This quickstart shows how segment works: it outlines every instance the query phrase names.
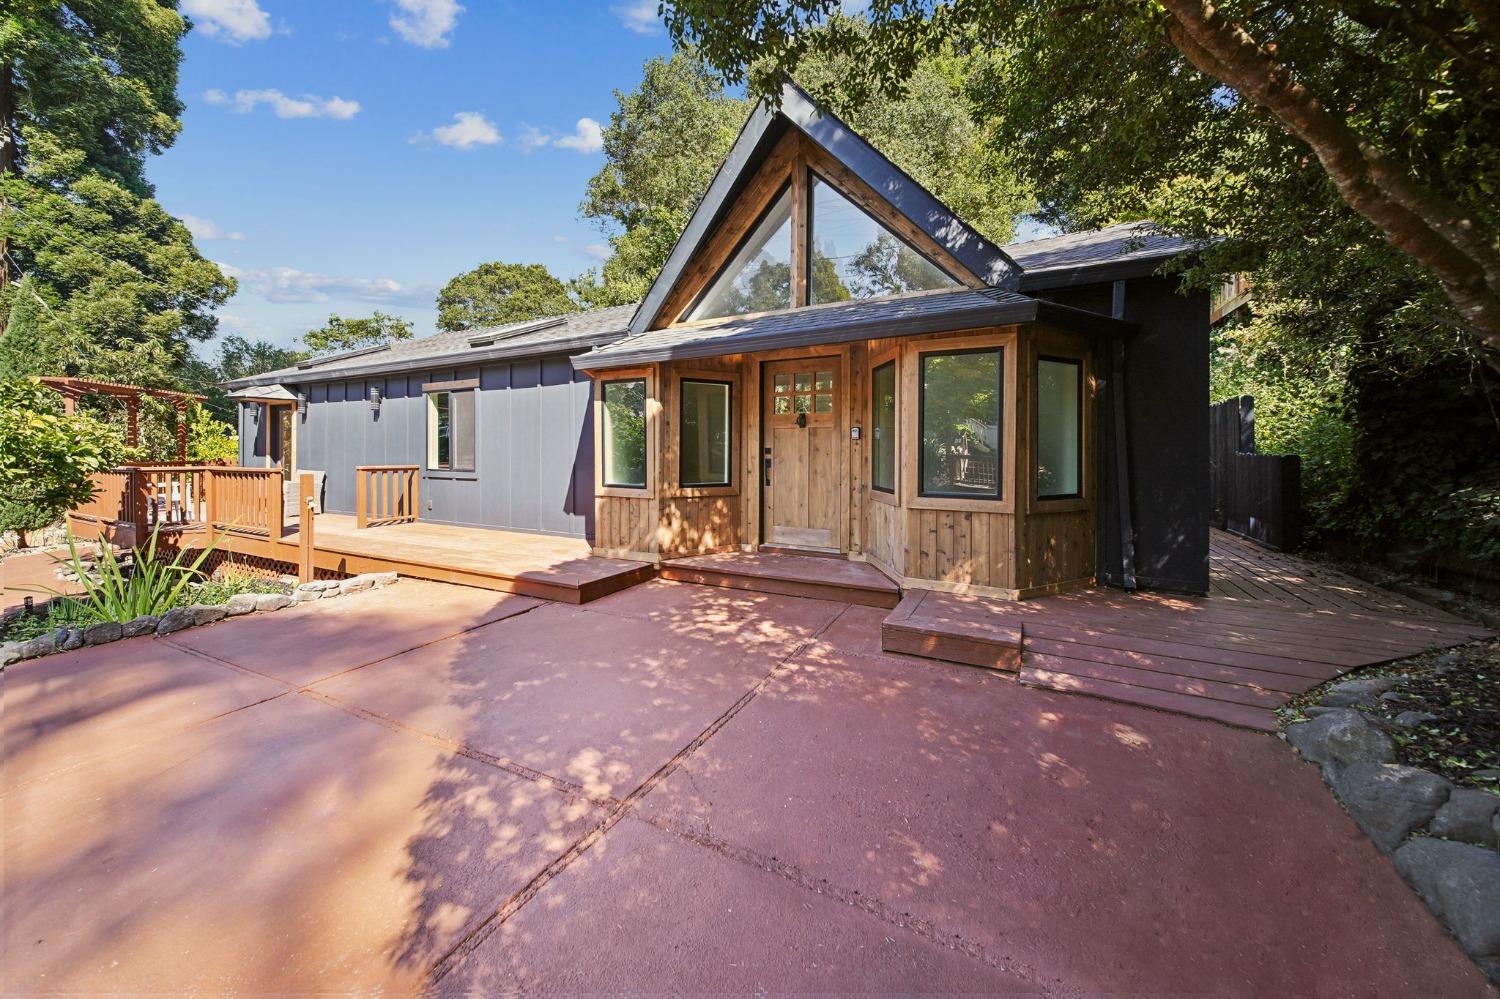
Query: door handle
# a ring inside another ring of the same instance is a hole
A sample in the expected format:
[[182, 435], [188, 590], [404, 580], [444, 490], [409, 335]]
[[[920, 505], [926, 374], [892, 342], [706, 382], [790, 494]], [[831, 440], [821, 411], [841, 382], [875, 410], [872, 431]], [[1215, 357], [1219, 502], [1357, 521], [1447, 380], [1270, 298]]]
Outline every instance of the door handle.
[[768, 487], [771, 483], [770, 476], [773, 460], [770, 454], [770, 448], [765, 449], [765, 456], [763, 457], [764, 485]]

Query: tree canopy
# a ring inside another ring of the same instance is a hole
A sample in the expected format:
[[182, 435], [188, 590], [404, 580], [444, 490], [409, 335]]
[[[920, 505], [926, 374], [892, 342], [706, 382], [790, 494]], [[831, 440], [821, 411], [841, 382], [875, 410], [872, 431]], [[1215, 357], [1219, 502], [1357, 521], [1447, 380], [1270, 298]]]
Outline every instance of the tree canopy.
[[126, 453], [122, 442], [108, 426], [83, 413], [64, 414], [61, 398], [32, 379], [0, 379], [0, 503], [18, 505], [50, 520], [90, 499], [94, 492], [91, 474], [113, 467]]
[[211, 310], [231, 297], [235, 284], [198, 253], [187, 230], [152, 198], [144, 170], [146, 157], [169, 146], [180, 129], [181, 104], [176, 96], [179, 42], [188, 25], [172, 4], [151, 0], [89, 0], [60, 4], [50, 0], [15, 0], [0, 15], [0, 202], [8, 207], [0, 216], [0, 373], [64, 373], [169, 385], [195, 341], [211, 337], [217, 324]]
[[569, 296], [568, 288], [541, 264], [517, 264], [489, 262], [451, 279], [437, 296], [438, 317], [437, 326], [442, 330], [453, 331], [506, 324], [578, 311], [580, 305]]
[[[328, 354], [377, 346], [413, 338], [413, 324], [407, 320], [377, 311], [368, 317], [346, 318], [333, 314], [323, 327], [309, 331], [302, 336], [302, 342], [313, 355]], [[246, 360], [236, 355], [234, 360]]]

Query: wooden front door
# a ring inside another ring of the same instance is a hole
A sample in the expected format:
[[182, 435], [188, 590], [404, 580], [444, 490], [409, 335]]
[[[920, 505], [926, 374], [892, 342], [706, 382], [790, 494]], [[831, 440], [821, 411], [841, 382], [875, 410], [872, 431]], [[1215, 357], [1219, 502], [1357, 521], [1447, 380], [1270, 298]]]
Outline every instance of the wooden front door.
[[763, 372], [763, 452], [764, 542], [771, 544], [838, 550], [844, 546], [839, 532], [842, 486], [839, 473], [841, 395], [839, 359], [835, 356], [766, 363]]

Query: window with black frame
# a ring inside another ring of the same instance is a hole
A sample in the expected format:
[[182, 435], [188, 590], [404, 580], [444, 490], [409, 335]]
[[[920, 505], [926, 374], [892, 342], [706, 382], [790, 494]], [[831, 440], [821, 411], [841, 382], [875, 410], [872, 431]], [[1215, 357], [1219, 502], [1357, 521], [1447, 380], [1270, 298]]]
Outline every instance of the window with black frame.
[[646, 379], [624, 379], [604, 382], [601, 388], [602, 412], [602, 458], [604, 486], [645, 489], [647, 483], [646, 432]]
[[471, 389], [427, 392], [428, 468], [434, 470], [473, 471], [475, 467], [475, 391]]
[[680, 484], [685, 487], [703, 487], [726, 486], [731, 485], [732, 386], [729, 382], [693, 379], [683, 379], [680, 383]]
[[1001, 423], [1003, 352], [999, 347], [919, 354], [919, 492], [926, 497], [1001, 499]]
[[1069, 499], [1081, 496], [1082, 410], [1082, 364], [1079, 360], [1039, 357], [1036, 380], [1037, 403], [1036, 414], [1036, 487], [1038, 499]]
[[872, 486], [875, 490], [891, 494], [895, 492], [896, 473], [895, 469], [897, 437], [896, 424], [896, 366], [893, 360], [876, 367], [872, 374], [872, 431], [871, 464]]

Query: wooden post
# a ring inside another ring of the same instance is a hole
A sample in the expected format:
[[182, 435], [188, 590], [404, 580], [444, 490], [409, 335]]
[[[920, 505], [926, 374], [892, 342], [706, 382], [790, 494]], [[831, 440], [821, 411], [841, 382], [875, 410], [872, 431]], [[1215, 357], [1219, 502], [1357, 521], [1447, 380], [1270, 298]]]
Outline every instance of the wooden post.
[[415, 467], [409, 471], [411, 478], [410, 496], [411, 504], [409, 512], [410, 522], [415, 523], [419, 520], [420, 510], [420, 467]]
[[139, 428], [138, 408], [139, 402], [137, 396], [131, 396], [126, 398], [127, 420], [127, 446], [133, 449], [138, 446]]
[[356, 529], [363, 529], [367, 527], [368, 519], [367, 494], [368, 490], [369, 473], [362, 469], [356, 469]]
[[178, 460], [179, 464], [185, 464], [187, 459], [187, 421], [186, 417], [187, 405], [187, 399], [179, 397], [173, 402], [177, 417], [177, 428]]
[[200, 469], [197, 474], [201, 479], [203, 494], [204, 517], [208, 536], [208, 543], [212, 545], [217, 520], [216, 499], [216, 484], [213, 468], [205, 466]]
[[300, 476], [299, 501], [299, 582], [311, 582], [314, 576], [314, 490], [312, 474], [303, 472]]
[[283, 480], [278, 473], [274, 476], [263, 476], [261, 482], [261, 487], [269, 490], [266, 503], [268, 540], [274, 545], [280, 540], [284, 532], [285, 518]]

